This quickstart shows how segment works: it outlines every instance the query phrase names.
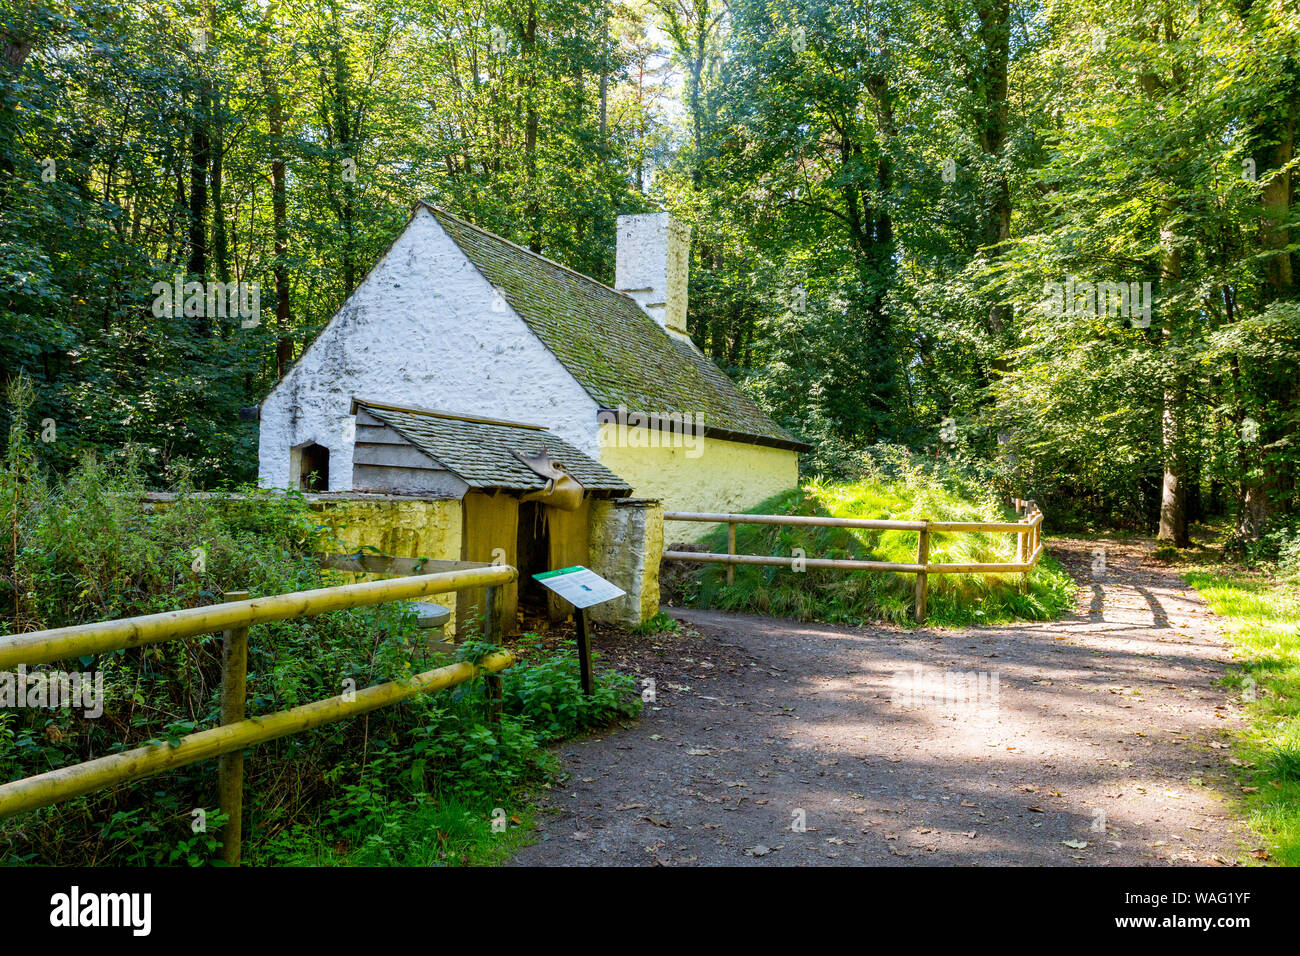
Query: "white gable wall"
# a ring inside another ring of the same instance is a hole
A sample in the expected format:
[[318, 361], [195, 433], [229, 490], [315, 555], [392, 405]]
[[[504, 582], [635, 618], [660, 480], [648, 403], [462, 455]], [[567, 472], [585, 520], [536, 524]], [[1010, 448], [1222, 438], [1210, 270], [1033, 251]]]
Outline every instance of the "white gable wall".
[[475, 268], [427, 210], [420, 206], [407, 228], [262, 405], [260, 418], [259, 485], [283, 488], [290, 484], [290, 449], [313, 441], [330, 449], [329, 491], [351, 490], [355, 420], [348, 414], [352, 397], [549, 426], [554, 433], [594, 459], [600, 460], [596, 403]]

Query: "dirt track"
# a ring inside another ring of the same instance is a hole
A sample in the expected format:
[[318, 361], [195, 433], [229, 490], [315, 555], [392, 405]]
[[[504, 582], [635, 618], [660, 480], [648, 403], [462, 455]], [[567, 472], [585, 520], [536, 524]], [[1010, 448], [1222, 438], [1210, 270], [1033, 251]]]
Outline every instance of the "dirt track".
[[[1143, 562], [1147, 546], [1107, 543], [1108, 577], [1093, 583], [1087, 562], [1093, 542], [1055, 540], [1050, 547], [1081, 583], [1079, 613], [1057, 622], [960, 631], [857, 629], [701, 611], [680, 611], [684, 633], [597, 648], [656, 679], [656, 700], [631, 727], [564, 744], [559, 752], [570, 779], [544, 795], [538, 843], [517, 853], [512, 865], [1176, 865], [1233, 863], [1249, 838], [1231, 811], [1232, 778], [1223, 733], [1237, 717], [1234, 700], [1215, 684], [1230, 656], [1200, 598], [1170, 571]], [[976, 699], [936, 700], [925, 691], [948, 671], [983, 674]]]

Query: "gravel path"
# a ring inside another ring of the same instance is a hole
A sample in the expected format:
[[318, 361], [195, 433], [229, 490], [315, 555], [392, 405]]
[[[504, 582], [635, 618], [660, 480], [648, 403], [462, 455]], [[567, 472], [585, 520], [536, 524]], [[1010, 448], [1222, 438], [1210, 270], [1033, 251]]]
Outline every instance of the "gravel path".
[[[859, 629], [703, 611], [674, 611], [686, 624], [681, 633], [596, 641], [607, 659], [655, 679], [655, 701], [635, 724], [560, 746], [568, 779], [540, 797], [539, 842], [518, 852], [512, 865], [1224, 865], [1238, 860], [1248, 836], [1229, 806], [1235, 789], [1224, 732], [1238, 719], [1234, 700], [1216, 684], [1230, 655], [1201, 599], [1172, 572], [1144, 561], [1150, 545], [1106, 542], [1108, 575], [1093, 582], [1088, 559], [1097, 542], [1053, 539], [1051, 549], [1081, 583], [1079, 613], [1057, 622], [957, 631]], [[946, 674], [976, 675], [968, 686], [942, 683]]]

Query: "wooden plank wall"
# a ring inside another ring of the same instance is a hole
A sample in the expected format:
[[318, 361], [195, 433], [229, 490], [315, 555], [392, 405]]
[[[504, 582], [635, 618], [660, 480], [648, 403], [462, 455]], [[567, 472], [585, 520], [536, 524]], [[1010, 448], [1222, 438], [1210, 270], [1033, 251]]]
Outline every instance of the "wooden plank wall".
[[[516, 555], [519, 511], [519, 500], [509, 494], [501, 493], [493, 495], [477, 491], [468, 491], [463, 500], [462, 560], [488, 562], [493, 561], [495, 548], [504, 550], [506, 563], [517, 567]], [[517, 612], [518, 600], [518, 584], [512, 583], [499, 588], [504, 635], [512, 636], [519, 633]], [[457, 615], [457, 639], [463, 639], [467, 627], [475, 619], [481, 620], [484, 593], [483, 588], [461, 592], [460, 606], [467, 609], [476, 608], [480, 610]]]
[[[579, 565], [587, 566], [589, 562], [589, 524], [590, 498], [584, 498], [580, 508], [574, 511], [561, 511], [551, 508], [543, 509], [548, 523], [549, 555], [550, 570]], [[548, 614], [552, 621], [565, 620], [572, 612], [572, 605], [552, 592], [548, 592]]]

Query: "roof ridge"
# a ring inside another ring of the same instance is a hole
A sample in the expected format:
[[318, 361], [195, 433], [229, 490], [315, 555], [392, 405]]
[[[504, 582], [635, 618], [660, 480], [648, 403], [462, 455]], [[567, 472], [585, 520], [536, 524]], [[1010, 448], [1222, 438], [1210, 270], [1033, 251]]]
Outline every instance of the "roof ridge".
[[444, 215], [462, 225], [497, 241], [510, 246], [523, 253], [551, 265], [635, 303], [632, 297], [565, 264], [549, 258], [533, 251], [463, 218], [427, 200], [416, 201], [425, 206], [435, 213]]
[[419, 406], [406, 406], [374, 401], [353, 396], [352, 403], [352, 414], [359, 407], [397, 412], [471, 423], [510, 427], [536, 431], [550, 431], [547, 426], [479, 416], [474, 416], [442, 410], [424, 408]]

